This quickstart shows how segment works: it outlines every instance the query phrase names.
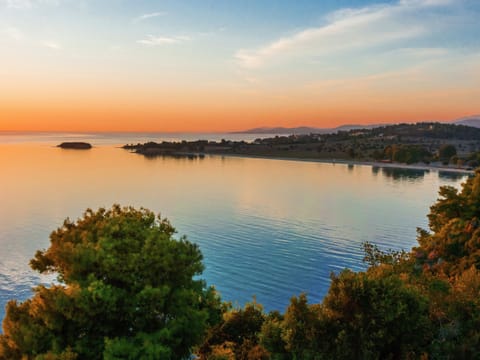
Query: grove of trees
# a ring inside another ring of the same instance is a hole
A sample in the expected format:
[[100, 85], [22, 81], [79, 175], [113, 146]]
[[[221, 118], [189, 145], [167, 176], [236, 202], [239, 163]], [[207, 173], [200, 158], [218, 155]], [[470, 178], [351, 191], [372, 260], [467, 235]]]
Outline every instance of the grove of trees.
[[201, 341], [207, 328], [220, 317], [218, 300], [213, 289], [206, 288], [205, 283], [196, 277], [203, 269], [201, 253], [197, 245], [190, 243], [185, 238], [173, 239], [175, 230], [169, 222], [144, 209], [125, 208], [115, 205], [110, 210], [86, 211], [83, 218], [74, 223], [68, 220], [50, 236], [51, 244], [47, 250], [37, 252], [30, 266], [41, 273], [58, 273], [58, 283], [47, 287], [42, 285], [35, 288], [33, 297], [23, 302], [10, 301], [7, 306], [0, 343], [0, 359], [181, 359], [189, 356], [194, 345]]

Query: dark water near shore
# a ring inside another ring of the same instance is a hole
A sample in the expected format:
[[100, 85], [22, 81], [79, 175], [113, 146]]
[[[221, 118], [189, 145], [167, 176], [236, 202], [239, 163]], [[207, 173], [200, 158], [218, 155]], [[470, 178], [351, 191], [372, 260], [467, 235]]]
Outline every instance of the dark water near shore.
[[[28, 262], [38, 248], [48, 248], [50, 232], [60, 225], [67, 216], [73, 219], [80, 217], [86, 208], [110, 207], [114, 203], [146, 207], [169, 218], [180, 234], [201, 245], [206, 267], [203, 278], [217, 287], [224, 299], [243, 304], [254, 296], [269, 310], [275, 309], [284, 310], [292, 295], [306, 292], [311, 302], [320, 302], [329, 287], [329, 273], [346, 267], [356, 270], [363, 269], [361, 243], [368, 240], [384, 247], [408, 249], [415, 244], [416, 227], [426, 227], [428, 209], [437, 197], [438, 187], [445, 184], [459, 186], [464, 176], [431, 171], [388, 169], [309, 162], [213, 156], [193, 160], [166, 158], [147, 159], [114, 146], [128, 142], [158, 140], [161, 135], [75, 134], [44, 134], [40, 135], [0, 134], [0, 320], [4, 315], [4, 306], [9, 299], [24, 299], [31, 295], [30, 288], [41, 281], [48, 282], [52, 279], [40, 277], [28, 268]], [[88, 151], [62, 150], [53, 146], [62, 141], [79, 139], [99, 145]], [[228, 134], [196, 135], [168, 134], [161, 139], [213, 139], [229, 138]]]

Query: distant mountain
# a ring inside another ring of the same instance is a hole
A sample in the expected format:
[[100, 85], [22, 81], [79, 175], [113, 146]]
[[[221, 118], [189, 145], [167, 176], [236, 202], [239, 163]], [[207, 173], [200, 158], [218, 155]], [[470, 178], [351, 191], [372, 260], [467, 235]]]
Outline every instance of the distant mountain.
[[346, 124], [348, 125], [343, 125], [330, 129], [324, 129], [330, 132], [347, 131], [365, 129], [371, 129], [388, 125], [389, 124], [371, 124], [367, 125], [353, 124]]
[[303, 134], [316, 133], [323, 130], [323, 129], [311, 127], [307, 127], [301, 126], [303, 127], [295, 127], [291, 128], [281, 127], [262, 127], [254, 128], [242, 131], [233, 132], [231, 133], [244, 134], [246, 133], [251, 134]]
[[[237, 134], [258, 134], [281, 135], [290, 135], [294, 134], [299, 135], [303, 135], [312, 133], [321, 134], [329, 134], [336, 133], [340, 131], [347, 131], [363, 129], [370, 129], [392, 125], [395, 124], [380, 123], [382, 124], [361, 125], [363, 124], [347, 124], [332, 128], [322, 128], [302, 126], [298, 127], [258, 127], [241, 131], [231, 132]], [[479, 114], [453, 120], [448, 123], [459, 125], [462, 125], [480, 128], [480, 114]]]
[[473, 127], [480, 128], [480, 114], [476, 115], [461, 118], [454, 121], [453, 122], [454, 124], [461, 125], [469, 126]]
[[314, 133], [320, 134], [335, 133], [341, 131], [347, 131], [359, 129], [369, 129], [381, 126], [384, 126], [384, 124], [367, 125], [353, 124], [347, 124], [349, 125], [344, 125], [333, 128], [325, 128], [307, 127], [305, 126], [288, 128], [286, 127], [262, 127], [254, 128], [242, 131], [232, 132], [238, 134], [269, 134], [288, 135], [295, 134], [300, 135]]

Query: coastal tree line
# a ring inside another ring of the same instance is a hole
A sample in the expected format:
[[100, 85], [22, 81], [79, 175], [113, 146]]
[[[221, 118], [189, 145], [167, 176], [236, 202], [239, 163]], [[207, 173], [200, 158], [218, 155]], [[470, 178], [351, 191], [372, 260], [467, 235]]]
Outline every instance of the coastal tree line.
[[36, 252], [30, 266], [40, 273], [58, 273], [58, 283], [35, 288], [33, 297], [23, 302], [13, 300], [8, 303], [0, 343], [0, 359], [72, 360], [77, 359], [188, 359], [194, 354], [200, 359], [279, 359], [467, 359], [480, 357], [480, 173], [464, 182], [461, 190], [448, 186], [440, 188], [440, 197], [428, 213], [429, 229], [418, 229], [418, 246], [408, 251], [382, 250], [370, 243], [364, 243], [366, 270], [362, 272], [347, 270], [331, 275], [331, 285], [322, 303], [310, 304], [306, 294], [294, 296], [285, 312], [274, 311], [266, 313], [255, 299], [240, 309], [221, 301], [220, 296], [199, 277], [203, 269], [201, 251], [184, 237], [175, 239], [175, 230], [169, 222], [148, 210], [115, 205], [111, 209], [87, 210], [82, 218], [74, 222], [68, 220], [50, 235], [51, 244], [48, 249]]
[[206, 154], [229, 154], [251, 156], [280, 157], [319, 159], [337, 159], [371, 161], [386, 161], [409, 164], [438, 162], [444, 165], [452, 165], [460, 167], [474, 168], [479, 165], [480, 139], [480, 129], [461, 125], [434, 123], [418, 123], [416, 124], [402, 124], [385, 126], [368, 129], [356, 129], [325, 134], [302, 134], [286, 136], [277, 136], [266, 138], [258, 138], [252, 142], [224, 140], [216, 141], [198, 140], [194, 141], [162, 142], [149, 142], [142, 144], [126, 144], [124, 149], [149, 157], [163, 156], [184, 157], [190, 159], [202, 158]]

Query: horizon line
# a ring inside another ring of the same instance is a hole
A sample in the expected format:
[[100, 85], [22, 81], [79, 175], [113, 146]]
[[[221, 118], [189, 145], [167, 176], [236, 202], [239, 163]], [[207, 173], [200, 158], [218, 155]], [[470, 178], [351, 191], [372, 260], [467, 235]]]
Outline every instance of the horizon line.
[[368, 124], [360, 123], [343, 123], [339, 125], [328, 127], [322, 127], [315, 125], [299, 125], [293, 126], [271, 125], [263, 125], [235, 130], [204, 130], [200, 131], [192, 130], [115, 130], [72, 130], [64, 129], [48, 130], [40, 129], [22, 130], [18, 129], [12, 130], [4, 130], [0, 129], [0, 133], [76, 133], [80, 134], [97, 133], [167, 133], [174, 134], [183, 133], [214, 134], [243, 132], [255, 129], [283, 128], [284, 129], [306, 128], [327, 129], [333, 129], [345, 126], [378, 126], [378, 127], [391, 125], [420, 123], [436, 122], [441, 123], [452, 123], [463, 120], [467, 120], [470, 118], [480, 117], [480, 114], [475, 114], [447, 120], [407, 120], [395, 122], [375, 123]]

